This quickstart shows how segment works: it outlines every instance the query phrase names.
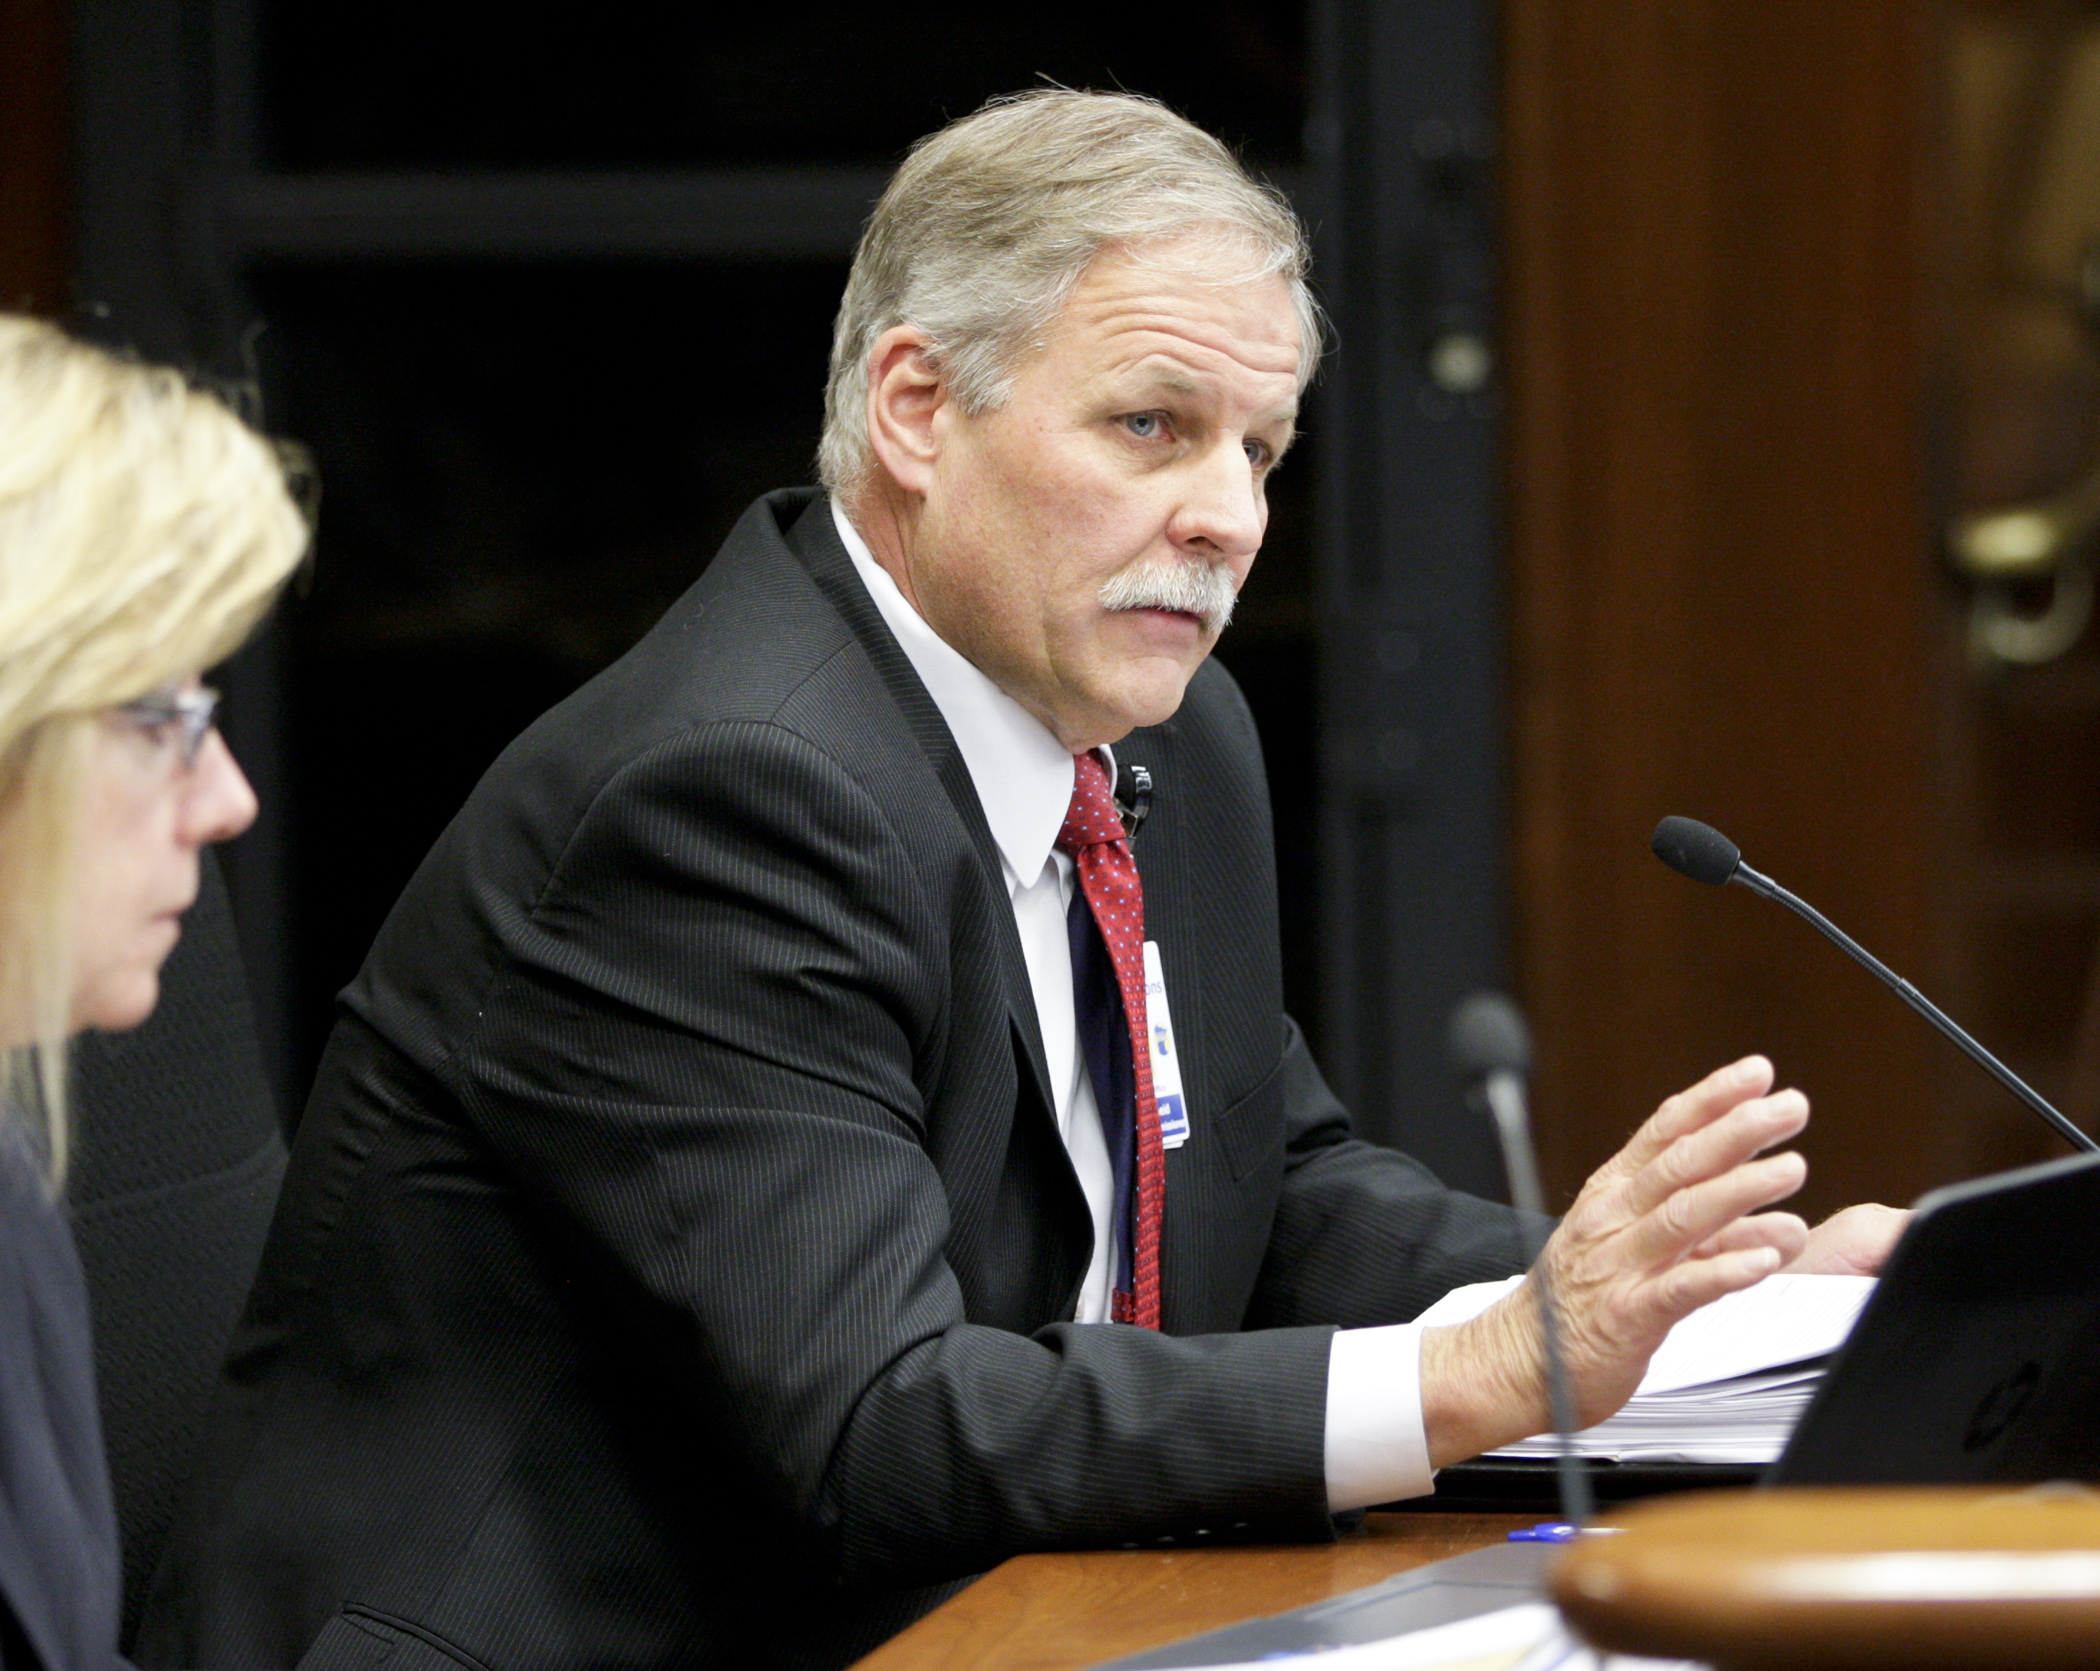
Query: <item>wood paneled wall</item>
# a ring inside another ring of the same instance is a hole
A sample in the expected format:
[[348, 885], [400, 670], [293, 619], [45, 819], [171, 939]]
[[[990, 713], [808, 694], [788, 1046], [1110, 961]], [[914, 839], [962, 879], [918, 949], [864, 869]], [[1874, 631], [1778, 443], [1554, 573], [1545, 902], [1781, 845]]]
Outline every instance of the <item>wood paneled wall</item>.
[[1934, 63], [1922, 5], [1873, 0], [1507, 0], [1506, 212], [1515, 793], [1520, 989], [1539, 1033], [1538, 1118], [1549, 1178], [1569, 1191], [1664, 1094], [1741, 1051], [1763, 1049], [1815, 1102], [1808, 1205], [1819, 1211], [1851, 1199], [1906, 1200], [1954, 1166], [1940, 1086], [1946, 1074], [1973, 1072], [1809, 927], [1741, 889], [1707, 891], [1666, 871], [1646, 849], [1659, 815], [1704, 817], [1741, 843], [1748, 861], [1807, 896], [1928, 991], [1947, 968], [1937, 675], [1941, 608], [1926, 501]]

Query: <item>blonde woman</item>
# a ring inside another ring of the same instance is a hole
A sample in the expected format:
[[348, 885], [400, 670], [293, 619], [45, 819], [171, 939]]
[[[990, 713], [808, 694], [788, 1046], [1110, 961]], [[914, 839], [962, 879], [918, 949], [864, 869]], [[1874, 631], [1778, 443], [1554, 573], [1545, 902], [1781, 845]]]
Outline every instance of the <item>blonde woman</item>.
[[275, 453], [220, 403], [168, 372], [117, 360], [36, 321], [0, 314], [0, 1046], [5, 1048], [7, 1106], [0, 1137], [0, 1661], [58, 1668], [116, 1664], [120, 1567], [94, 1394], [85, 1289], [60, 1200], [67, 1148], [66, 1039], [86, 1028], [131, 1028], [153, 1010], [161, 968], [196, 892], [200, 849], [244, 830], [256, 812], [254, 795], [212, 724], [216, 698], [199, 677], [245, 639], [301, 556], [307, 537]]

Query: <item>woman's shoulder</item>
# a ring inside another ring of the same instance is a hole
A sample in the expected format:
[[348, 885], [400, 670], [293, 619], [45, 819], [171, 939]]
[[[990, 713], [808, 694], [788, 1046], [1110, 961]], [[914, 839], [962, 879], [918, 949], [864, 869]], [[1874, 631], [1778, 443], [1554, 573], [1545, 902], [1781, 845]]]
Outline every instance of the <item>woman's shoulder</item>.
[[0, 1334], [28, 1328], [37, 1334], [39, 1355], [88, 1358], [90, 1343], [86, 1282], [63, 1204], [50, 1178], [47, 1152], [39, 1134], [18, 1111], [0, 1112]]

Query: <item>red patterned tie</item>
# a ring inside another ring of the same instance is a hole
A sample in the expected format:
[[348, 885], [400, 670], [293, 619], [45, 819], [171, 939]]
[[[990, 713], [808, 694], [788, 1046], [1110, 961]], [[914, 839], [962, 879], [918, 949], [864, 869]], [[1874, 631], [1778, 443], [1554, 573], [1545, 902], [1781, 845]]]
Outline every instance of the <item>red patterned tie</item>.
[[1131, 1287], [1114, 1295], [1114, 1320], [1156, 1329], [1160, 1326], [1158, 1261], [1163, 1199], [1164, 1160], [1152, 1078], [1145, 998], [1143, 898], [1140, 879], [1104, 766], [1091, 754], [1075, 755], [1075, 788], [1057, 844], [1072, 856], [1080, 885], [1112, 964], [1128, 1026], [1135, 1091], [1136, 1163], [1133, 1270], [1127, 1274]]

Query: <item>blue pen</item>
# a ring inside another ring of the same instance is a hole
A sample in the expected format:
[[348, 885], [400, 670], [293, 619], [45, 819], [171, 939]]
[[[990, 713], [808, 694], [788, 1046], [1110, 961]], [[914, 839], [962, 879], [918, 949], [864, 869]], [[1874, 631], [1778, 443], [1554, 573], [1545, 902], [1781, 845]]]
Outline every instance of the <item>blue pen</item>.
[[1507, 1541], [1524, 1542], [1547, 1542], [1556, 1543], [1570, 1541], [1578, 1536], [1610, 1535], [1620, 1532], [1625, 1528], [1610, 1526], [1595, 1526], [1581, 1527], [1568, 1523], [1547, 1522], [1510, 1531], [1507, 1535]]

